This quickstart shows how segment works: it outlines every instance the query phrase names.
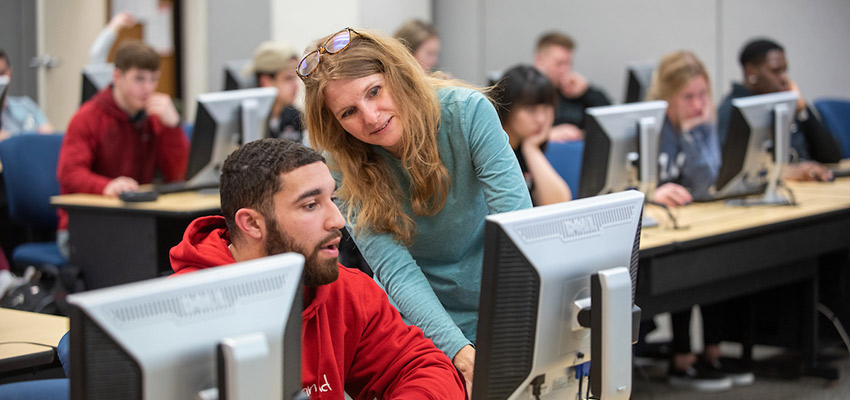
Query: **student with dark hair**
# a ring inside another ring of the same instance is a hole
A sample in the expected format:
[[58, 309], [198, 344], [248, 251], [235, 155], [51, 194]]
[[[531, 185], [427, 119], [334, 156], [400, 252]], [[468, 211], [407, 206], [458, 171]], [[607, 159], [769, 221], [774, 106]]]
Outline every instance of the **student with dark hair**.
[[337, 261], [341, 230], [346, 222], [335, 203], [336, 184], [322, 156], [314, 150], [288, 140], [263, 139], [246, 144], [229, 156], [222, 167], [221, 184], [221, 206], [223, 216], [198, 217], [187, 229], [182, 242], [171, 250], [170, 256], [175, 275], [287, 252], [296, 252], [305, 256], [304, 277], [304, 309], [302, 313], [302, 379], [304, 392], [313, 398], [343, 399], [346, 392], [355, 399], [391, 398], [418, 399], [464, 399], [464, 387], [461, 377], [448, 358], [417, 327], [406, 325], [375, 282], [360, 271], [343, 267]]
[[795, 91], [799, 96], [796, 105], [794, 122], [792, 129], [791, 146], [800, 162], [789, 167], [785, 174], [786, 179], [799, 180], [831, 180], [832, 172], [817, 163], [834, 163], [840, 161], [841, 157], [839, 147], [831, 133], [822, 125], [806, 102], [796, 84], [788, 75], [788, 65], [784, 48], [776, 42], [765, 39], [757, 39], [746, 44], [740, 54], [739, 60], [744, 76], [743, 84], [733, 83], [732, 91], [718, 107], [718, 125], [721, 144], [725, 143], [732, 108], [731, 101], [736, 98], [785, 91]]
[[[153, 49], [141, 42], [131, 41], [123, 44], [116, 52], [113, 83], [82, 105], [70, 122], [60, 151], [57, 173], [61, 193], [91, 193], [114, 197], [125, 191], [137, 190], [140, 184], [151, 183], [158, 171], [166, 181], [185, 180], [189, 145], [180, 123], [180, 118], [168, 94], [155, 92], [160, 74], [159, 57]], [[67, 252], [67, 213], [60, 209], [57, 240], [63, 252]]]
[[539, 38], [536, 46], [535, 59], [535, 66], [548, 77], [558, 92], [558, 101], [552, 134], [552, 140], [557, 141], [579, 140], [583, 138], [583, 133], [585, 117], [585, 109], [590, 107], [610, 105], [610, 101], [600, 88], [590, 85], [585, 77], [573, 70], [573, 56], [576, 45], [572, 38], [560, 32], [549, 32]]
[[[22, 133], [54, 133], [54, 128], [49, 122], [40, 108], [33, 100], [26, 96], [9, 96], [8, 94], [2, 99], [3, 103], [0, 106], [0, 141]], [[12, 67], [8, 56], [3, 49], [0, 49], [0, 76], [7, 76], [11, 81], [12, 73]]]
[[501, 79], [492, 89], [491, 96], [497, 105], [497, 109], [502, 125], [509, 137], [509, 142], [518, 160], [528, 185], [532, 200], [534, 205], [545, 205], [569, 201], [572, 196], [569, 188], [564, 180], [551, 165], [544, 154], [546, 144], [552, 129], [557, 98], [557, 92], [546, 76], [534, 67], [526, 65], [518, 65], [506, 71]]

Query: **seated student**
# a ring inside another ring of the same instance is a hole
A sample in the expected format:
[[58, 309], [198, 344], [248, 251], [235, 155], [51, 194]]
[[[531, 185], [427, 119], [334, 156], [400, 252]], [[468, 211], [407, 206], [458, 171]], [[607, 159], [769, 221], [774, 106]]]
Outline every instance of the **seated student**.
[[336, 184], [322, 156], [314, 150], [293, 142], [279, 139], [262, 139], [242, 146], [228, 157], [221, 171], [221, 207], [223, 216], [200, 217], [189, 226], [182, 241], [170, 251], [172, 267], [179, 274], [291, 251], [303, 254], [306, 258], [304, 273], [304, 310], [302, 314], [302, 379], [305, 392], [316, 396], [316, 387], [322, 387], [321, 399], [343, 399], [343, 390], [356, 399], [390, 398], [419, 399], [464, 399], [464, 386], [459, 374], [448, 358], [427, 339], [419, 328], [406, 325], [385, 294], [372, 279], [358, 270], [342, 267], [337, 260], [340, 236], [346, 222], [335, 204]]
[[590, 107], [610, 105], [610, 101], [601, 89], [590, 85], [586, 78], [573, 70], [573, 54], [575, 47], [575, 42], [567, 35], [557, 32], [549, 32], [540, 37], [537, 42], [535, 58], [535, 67], [545, 74], [558, 90], [558, 100], [551, 140], [556, 141], [582, 140], [585, 117], [585, 109]]
[[433, 25], [417, 19], [413, 19], [405, 23], [395, 32], [393, 36], [398, 39], [406, 46], [425, 72], [431, 72], [438, 63], [439, 59], [440, 43], [439, 33]]
[[[159, 76], [159, 57], [153, 49], [140, 42], [130, 41], [123, 44], [115, 53], [115, 68], [112, 84], [98, 93], [81, 107], [70, 121], [59, 155], [57, 174], [61, 193], [91, 193], [114, 197], [125, 191], [137, 190], [140, 184], [151, 183], [158, 172], [167, 181], [184, 180], [187, 165], [189, 144], [180, 124], [180, 117], [168, 95], [155, 92]], [[61, 250], [67, 251], [67, 213], [60, 209], [57, 238]]]
[[269, 136], [303, 142], [303, 131], [302, 112], [294, 106], [299, 87], [299, 79], [295, 71], [299, 56], [294, 49], [282, 43], [269, 41], [261, 44], [256, 50], [251, 64], [247, 69], [255, 75], [258, 86], [263, 87], [275, 87], [278, 92], [267, 122], [267, 128]]
[[680, 51], [666, 55], [659, 64], [648, 92], [647, 100], [664, 100], [669, 102], [661, 132], [659, 155], [660, 168], [659, 177], [659, 186], [653, 194], [653, 200], [668, 206], [680, 206], [690, 203], [694, 197], [706, 196], [718, 173], [721, 159], [719, 143], [714, 118], [709, 79], [703, 64], [692, 52]]
[[832, 172], [818, 163], [834, 163], [840, 161], [841, 156], [839, 147], [831, 133], [820, 123], [810, 107], [806, 103], [798, 87], [787, 74], [788, 66], [783, 47], [775, 42], [765, 39], [757, 39], [746, 44], [740, 54], [739, 60], [745, 78], [743, 84], [734, 83], [731, 92], [718, 107], [718, 123], [721, 146], [725, 141], [732, 107], [731, 101], [736, 98], [791, 90], [798, 94], [791, 140], [792, 153], [796, 152], [798, 163], [790, 165], [785, 174], [785, 179], [798, 180], [832, 180]]
[[[54, 127], [50, 124], [42, 111], [39, 107], [33, 100], [26, 96], [10, 96], [6, 95], [4, 103], [0, 105], [0, 141], [19, 134], [36, 132], [41, 133], [54, 133]], [[0, 76], [8, 76], [11, 82], [12, 74], [12, 68], [8, 56], [3, 49], [0, 49]]]
[[[648, 93], [648, 100], [666, 100], [668, 105], [660, 139], [661, 184], [653, 194], [653, 200], [668, 206], [679, 206], [691, 202], [694, 196], [706, 195], [717, 176], [720, 164], [720, 151], [714, 121], [709, 78], [703, 63], [690, 51], [679, 51], [667, 55], [660, 61]], [[704, 333], [704, 352], [699, 363], [690, 346], [690, 310], [672, 313], [673, 331], [672, 349], [673, 353], [667, 381], [674, 386], [704, 391], [726, 390], [735, 385], [751, 384], [754, 379], [754, 374], [720, 363], [720, 332], [722, 309], [715, 305], [701, 305]]]
[[571, 200], [570, 188], [549, 162], [544, 153], [545, 146], [552, 130], [556, 101], [556, 89], [542, 73], [532, 66], [518, 65], [506, 71], [501, 79], [493, 88], [491, 93], [494, 103], [498, 105], [497, 110], [503, 128], [509, 136], [509, 142], [516, 155], [527, 182], [534, 205], [542, 205], [553, 204]]

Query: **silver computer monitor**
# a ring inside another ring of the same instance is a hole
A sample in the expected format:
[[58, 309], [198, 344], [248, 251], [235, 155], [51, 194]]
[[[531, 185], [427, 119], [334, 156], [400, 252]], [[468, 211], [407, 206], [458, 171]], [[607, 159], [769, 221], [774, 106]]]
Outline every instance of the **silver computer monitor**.
[[647, 92], [651, 84], [652, 76], [656, 66], [655, 61], [645, 61], [643, 62], [635, 62], [627, 64], [627, 76], [626, 91], [624, 103], [631, 103], [645, 101]]
[[[722, 150], [722, 159], [720, 169], [711, 195], [720, 198], [752, 194], [765, 193], [761, 198], [743, 201], [748, 205], [759, 204], [789, 204], [790, 200], [778, 192], [784, 167], [788, 163], [790, 148], [790, 129], [793, 122], [795, 106], [798, 95], [790, 91], [732, 99], [732, 107], [726, 141]], [[737, 201], [730, 204], [742, 203]]]
[[277, 88], [267, 87], [201, 94], [198, 98], [195, 124], [193, 130], [186, 179], [190, 187], [209, 187], [218, 185], [221, 166], [228, 155], [242, 144], [265, 137], [267, 131], [266, 122], [277, 94]]
[[667, 106], [667, 101], [651, 101], [621, 105], [595, 107], [586, 109], [585, 142], [578, 195], [580, 198], [621, 191], [636, 188], [644, 192], [650, 199], [657, 183], [659, 142]]
[[[5, 107], [5, 102], [7, 90], [10, 83], [10, 80], [8, 76], [2, 75], [0, 78], [0, 107]], [[2, 115], [0, 112], [0, 127], [2, 127]]]
[[258, 87], [255, 76], [243, 73], [248, 65], [250, 65], [252, 61], [251, 59], [226, 60], [224, 67], [224, 90], [234, 90]]
[[82, 75], [81, 104], [84, 103], [101, 90], [107, 87], [112, 83], [114, 70], [115, 69], [114, 64], [110, 63], [105, 64], [93, 64], [87, 65], [83, 68]]
[[71, 399], [191, 399], [208, 398], [251, 399], [291, 399], [301, 392], [300, 365], [301, 314], [303, 301], [301, 277], [304, 259], [300, 254], [290, 253], [209, 269], [169, 278], [160, 278], [81, 293], [68, 296], [71, 323], [70, 340], [71, 375], [70, 380]]
[[631, 391], [631, 345], [637, 336], [639, 310], [634, 308], [634, 299], [640, 232], [644, 195], [636, 191], [627, 191], [552, 205], [488, 216], [485, 225], [485, 244], [472, 399], [532, 399], [555, 400], [582, 398], [577, 396], [586, 374], [580, 372], [581, 380], [575, 378], [589, 361], [591, 393], [602, 400], [628, 399]]

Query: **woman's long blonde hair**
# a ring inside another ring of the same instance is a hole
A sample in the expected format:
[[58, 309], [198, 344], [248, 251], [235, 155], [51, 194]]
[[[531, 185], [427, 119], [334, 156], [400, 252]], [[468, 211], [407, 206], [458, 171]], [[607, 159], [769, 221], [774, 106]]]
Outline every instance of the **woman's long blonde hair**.
[[[436, 215], [445, 204], [450, 184], [447, 170], [440, 158], [437, 145], [441, 108], [436, 92], [437, 88], [447, 86], [451, 83], [427, 76], [405, 46], [395, 39], [371, 32], [357, 30], [348, 48], [333, 55], [323, 54], [319, 66], [305, 79], [305, 110], [306, 124], [312, 146], [333, 156], [330, 168], [342, 172], [342, 182], [338, 191], [349, 221], [356, 222], [357, 230], [367, 227], [377, 232], [392, 233], [395, 239], [407, 245], [412, 244], [416, 233], [416, 223], [402, 210], [402, 199], [407, 196], [385, 161], [375, 150], [374, 146], [361, 141], [346, 132], [325, 105], [324, 90], [329, 81], [360, 78], [378, 73], [383, 74], [386, 89], [393, 99], [402, 128], [400, 159], [410, 181], [408, 190], [413, 213], [417, 215]], [[306, 51], [311, 51], [326, 42], [330, 35], [320, 39]], [[354, 210], [359, 210], [356, 221], [351, 220]]]
[[698, 76], [702, 76], [705, 80], [710, 93], [710, 79], [703, 64], [695, 54], [689, 51], [677, 51], [664, 56], [653, 74], [652, 82], [647, 94], [647, 100], [665, 100], [669, 102], [680, 90], [686, 86], [691, 79]]

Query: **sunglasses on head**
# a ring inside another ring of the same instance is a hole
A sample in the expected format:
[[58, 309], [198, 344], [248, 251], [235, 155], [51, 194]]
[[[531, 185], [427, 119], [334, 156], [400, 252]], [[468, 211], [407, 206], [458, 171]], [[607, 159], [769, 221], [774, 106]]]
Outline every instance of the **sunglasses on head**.
[[317, 68], [321, 61], [321, 54], [325, 53], [330, 55], [338, 53], [348, 48], [351, 42], [352, 34], [361, 35], [351, 28], [345, 28], [332, 36], [322, 45], [317, 49], [309, 53], [303, 57], [296, 68], [296, 73], [303, 79], [309, 76]]

